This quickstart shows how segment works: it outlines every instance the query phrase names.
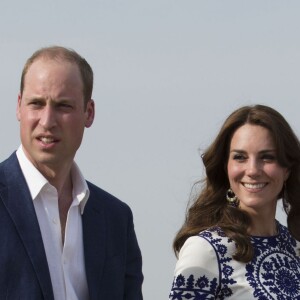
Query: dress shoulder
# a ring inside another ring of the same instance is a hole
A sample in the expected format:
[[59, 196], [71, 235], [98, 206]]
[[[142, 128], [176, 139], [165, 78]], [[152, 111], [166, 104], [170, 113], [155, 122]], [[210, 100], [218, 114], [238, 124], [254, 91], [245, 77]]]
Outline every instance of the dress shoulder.
[[188, 238], [179, 252], [178, 259], [175, 270], [175, 274], [180, 274], [190, 272], [190, 271], [197, 272], [197, 268], [200, 271], [208, 268], [212, 268], [212, 264], [216, 266], [216, 271], [213, 273], [217, 273], [216, 254], [215, 250], [212, 246], [209, 241], [199, 235]]
[[222, 273], [221, 269], [228, 256], [228, 253], [232, 251], [231, 242], [223, 233], [223, 232], [217, 229], [210, 230], [206, 230], [195, 236], [188, 238], [179, 252], [178, 259], [175, 270], [174, 279], [169, 299], [192, 299], [196, 295], [202, 295], [204, 299], [214, 299], [219, 292], [221, 287], [222, 277]]

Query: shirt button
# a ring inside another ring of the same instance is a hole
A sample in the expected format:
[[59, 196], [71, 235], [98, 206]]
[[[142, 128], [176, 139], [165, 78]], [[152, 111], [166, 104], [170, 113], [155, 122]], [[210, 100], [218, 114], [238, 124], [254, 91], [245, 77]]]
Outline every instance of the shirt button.
[[57, 224], [57, 219], [55, 218], [53, 218], [52, 221], [54, 224]]

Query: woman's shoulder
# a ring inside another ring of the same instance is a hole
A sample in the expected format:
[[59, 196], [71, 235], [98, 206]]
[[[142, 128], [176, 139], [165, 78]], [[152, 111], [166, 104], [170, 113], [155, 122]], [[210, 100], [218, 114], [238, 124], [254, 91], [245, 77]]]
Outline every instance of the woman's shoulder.
[[222, 229], [222, 228], [218, 226], [214, 226], [214, 227], [209, 228], [200, 232], [199, 232], [198, 236], [208, 240], [215, 239], [229, 240], [230, 243], [231, 239], [228, 238], [225, 233]]
[[[214, 227], [206, 230], [202, 231], [197, 235], [189, 237], [185, 242], [180, 251], [178, 257], [178, 264], [186, 266], [201, 266], [205, 268], [205, 266], [211, 266], [211, 264], [218, 264], [218, 257], [226, 255], [231, 255], [231, 252], [235, 250], [235, 244], [232, 240], [227, 237], [220, 227]], [[231, 250], [232, 246], [234, 249]]]
[[203, 251], [202, 247], [207, 245], [207, 243], [211, 245], [214, 249], [214, 245], [223, 243], [226, 244], [231, 243], [234, 241], [233, 240], [227, 237], [223, 230], [219, 227], [212, 227], [205, 230], [201, 231], [196, 235], [189, 237], [185, 242], [182, 248], [201, 248]]
[[219, 252], [221, 245], [226, 246], [226, 247], [235, 249], [236, 245], [234, 241], [226, 235], [224, 231], [220, 227], [216, 226], [205, 230], [200, 232], [197, 236], [198, 237], [205, 240], [210, 243], [213, 248], [218, 250]]
[[[217, 292], [217, 288], [221, 281], [221, 276], [220, 272], [222, 264], [224, 261], [228, 262], [232, 260], [231, 251], [228, 246], [228, 239], [224, 233], [220, 228], [215, 227], [202, 231], [197, 235], [190, 237], [186, 240], [179, 253], [174, 275], [174, 279], [172, 287], [172, 291], [170, 295], [170, 299], [177, 299], [176, 296], [178, 292], [186, 294], [189, 296], [194, 295], [202, 296], [206, 299], [213, 299]], [[183, 297], [182, 299], [188, 299]]]
[[[174, 275], [174, 280], [172, 286], [172, 290], [170, 295], [170, 299], [178, 299], [174, 296], [178, 295], [179, 291], [184, 294], [193, 295], [197, 290], [199, 295], [204, 291], [207, 296], [211, 294], [211, 298], [216, 293], [216, 289], [220, 281], [219, 268], [216, 251], [209, 241], [199, 235], [196, 235], [188, 238], [185, 242], [180, 251], [178, 256], [178, 260], [176, 264]], [[182, 299], [188, 299], [183, 297], [182, 297]]]

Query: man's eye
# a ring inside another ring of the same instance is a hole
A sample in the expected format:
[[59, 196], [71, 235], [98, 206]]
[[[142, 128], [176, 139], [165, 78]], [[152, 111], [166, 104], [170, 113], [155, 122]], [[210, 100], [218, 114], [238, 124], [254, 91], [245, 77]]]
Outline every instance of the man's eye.
[[72, 105], [66, 103], [62, 103], [58, 105], [60, 106], [58, 107], [65, 108], [72, 108]]
[[40, 101], [32, 101], [28, 104], [31, 106], [36, 107], [40, 107], [44, 104]]

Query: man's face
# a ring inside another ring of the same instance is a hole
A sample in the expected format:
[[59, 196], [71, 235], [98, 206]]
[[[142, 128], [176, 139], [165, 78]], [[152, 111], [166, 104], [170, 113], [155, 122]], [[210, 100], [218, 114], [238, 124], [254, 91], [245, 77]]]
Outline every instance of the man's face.
[[77, 66], [68, 62], [62, 61], [56, 61], [48, 59], [37, 59], [29, 68], [25, 77], [25, 81], [23, 94], [18, 97], [17, 117], [20, 122], [20, 130], [21, 140], [25, 154], [32, 163], [41, 171], [45, 168], [58, 169], [71, 164], [82, 140], [84, 128], [92, 125], [94, 117], [94, 102], [90, 99], [85, 108], [83, 94], [83, 85], [79, 70]]

